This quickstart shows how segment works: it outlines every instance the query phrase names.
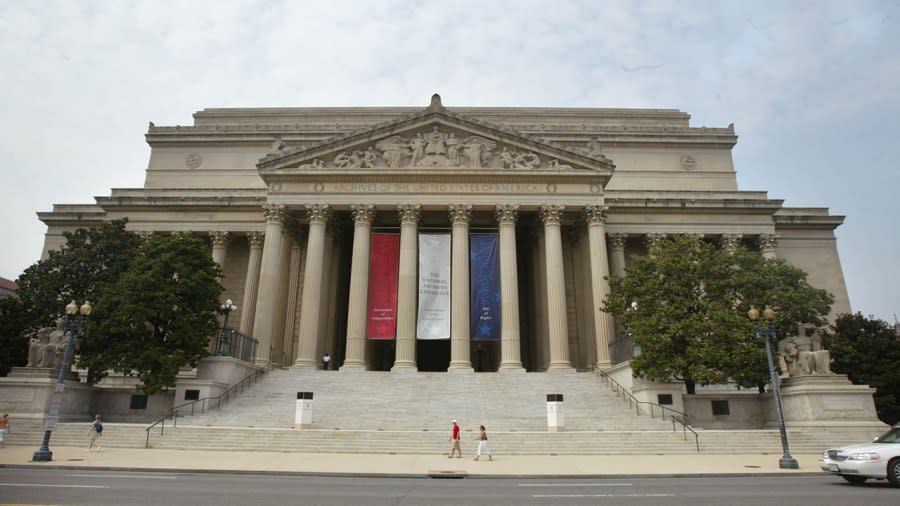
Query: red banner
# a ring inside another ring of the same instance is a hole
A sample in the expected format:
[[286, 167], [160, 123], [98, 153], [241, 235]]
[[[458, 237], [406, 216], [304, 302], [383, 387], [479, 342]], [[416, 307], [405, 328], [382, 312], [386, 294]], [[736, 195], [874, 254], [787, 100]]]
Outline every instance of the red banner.
[[370, 261], [370, 271], [367, 320], [367, 338], [375, 340], [389, 340], [396, 339], [399, 269], [400, 236], [396, 234], [372, 234], [371, 238]]

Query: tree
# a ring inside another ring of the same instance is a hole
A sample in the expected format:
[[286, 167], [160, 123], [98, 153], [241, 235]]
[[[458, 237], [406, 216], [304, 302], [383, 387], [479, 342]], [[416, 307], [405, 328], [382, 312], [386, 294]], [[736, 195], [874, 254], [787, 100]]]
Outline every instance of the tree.
[[833, 372], [846, 374], [854, 384], [866, 384], [877, 389], [874, 398], [876, 409], [880, 420], [890, 425], [900, 422], [900, 342], [893, 327], [883, 320], [867, 318], [858, 312], [854, 314], [844, 314], [838, 317], [831, 329], [832, 333], [823, 335], [824, 346], [831, 352]]
[[0, 377], [8, 374], [12, 367], [25, 365], [27, 361], [28, 347], [28, 340], [24, 333], [25, 325], [24, 312], [20, 301], [16, 298], [12, 297], [0, 300]]
[[94, 371], [111, 370], [127, 374], [135, 371], [143, 383], [141, 390], [151, 394], [174, 384], [179, 369], [186, 364], [195, 365], [207, 352], [208, 340], [218, 327], [216, 312], [222, 288], [218, 281], [222, 271], [211, 259], [204, 241], [189, 234], [161, 235], [155, 234], [139, 247], [129, 269], [114, 283], [98, 296], [81, 350], [79, 365]]
[[601, 309], [614, 315], [641, 348], [641, 354], [632, 358], [631, 365], [636, 375], [663, 382], [672, 378], [684, 381], [689, 394], [695, 393], [695, 385], [723, 383], [731, 380], [744, 387], [761, 387], [769, 379], [763, 342], [756, 339], [753, 325], [746, 315], [749, 308], [770, 306], [777, 309], [776, 325], [780, 335], [796, 332], [798, 322], [823, 324], [833, 299], [828, 293], [810, 286], [803, 271], [779, 261], [764, 259], [760, 254], [740, 248], [733, 252], [720, 249], [695, 237], [679, 236], [658, 242], [649, 255], [636, 257], [624, 277], [610, 277], [611, 292]]

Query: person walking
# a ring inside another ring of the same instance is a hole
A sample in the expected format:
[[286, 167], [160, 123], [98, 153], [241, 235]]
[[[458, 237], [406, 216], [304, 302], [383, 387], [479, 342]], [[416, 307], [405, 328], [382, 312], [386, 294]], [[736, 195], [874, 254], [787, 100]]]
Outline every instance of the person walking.
[[5, 435], [10, 432], [8, 414], [4, 414], [0, 422], [0, 448], [5, 448]]
[[491, 462], [493, 459], [487, 444], [487, 440], [486, 429], [484, 425], [480, 425], [480, 433], [475, 439], [479, 441], [475, 458], [472, 460], [478, 461], [480, 457], [484, 452], [486, 454]]
[[451, 451], [447, 458], [453, 458], [455, 453], [457, 453], [456, 457], [461, 458], [460, 432], [460, 428], [456, 420], [452, 420], [453, 426], [450, 439], [451, 445]]
[[331, 358], [329, 354], [325, 353], [322, 358], [323, 366], [323, 370], [329, 370], [330, 366]]
[[91, 452], [96, 444], [97, 451], [102, 451], [102, 447], [100, 446], [99, 441], [102, 436], [103, 429], [103, 425], [101, 419], [101, 415], [97, 414], [94, 421], [91, 426], [89, 433], [90, 439], [89, 448]]

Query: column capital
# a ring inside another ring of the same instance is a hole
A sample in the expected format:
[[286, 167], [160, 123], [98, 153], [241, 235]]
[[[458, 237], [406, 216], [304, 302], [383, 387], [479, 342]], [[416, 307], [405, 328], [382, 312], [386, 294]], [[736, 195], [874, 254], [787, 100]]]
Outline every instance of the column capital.
[[449, 210], [449, 214], [453, 225], [460, 224], [468, 224], [471, 218], [472, 205], [466, 204], [451, 204], [448, 206]]
[[209, 234], [210, 240], [214, 248], [215, 247], [227, 247], [230, 237], [229, 232], [225, 231], [210, 231]]
[[761, 250], [772, 250], [776, 249], [779, 236], [776, 234], [760, 234], [758, 237], [759, 246]]
[[540, 209], [540, 217], [545, 226], [547, 225], [554, 224], [559, 225], [561, 218], [566, 206], [562, 205], [542, 205]]
[[645, 243], [648, 250], [653, 249], [658, 246], [659, 242], [663, 240], [668, 236], [664, 233], [648, 233], [645, 237]]
[[307, 211], [308, 220], [310, 224], [317, 223], [322, 224], [326, 224], [331, 215], [331, 207], [327, 204], [307, 204], [305, 207]]
[[584, 212], [586, 220], [589, 225], [598, 224], [605, 225], [607, 221], [607, 212], [609, 208], [608, 206], [594, 205], [588, 205], [584, 207]]
[[355, 223], [371, 224], [375, 215], [375, 206], [371, 204], [352, 204], [351, 208], [353, 219]]
[[263, 206], [263, 213], [267, 224], [268, 223], [274, 223], [283, 224], [284, 221], [287, 215], [287, 207], [282, 204], [267, 204]]
[[265, 234], [262, 232], [248, 232], [247, 235], [247, 239], [251, 249], [261, 249], [264, 244]]
[[405, 205], [398, 205], [398, 211], [400, 215], [401, 224], [404, 223], [417, 223], [421, 217], [421, 205], [417, 204], [409, 204]]
[[742, 234], [723, 234], [721, 238], [721, 243], [723, 248], [730, 253], [734, 253], [738, 248], [741, 244]]
[[705, 233], [700, 233], [688, 232], [690, 233], [686, 233], [682, 234], [686, 237], [691, 238], [698, 240], [702, 240], [705, 236]]
[[624, 248], [628, 235], [624, 233], [610, 233], [606, 235], [608, 236], [610, 248], [615, 249]]
[[496, 206], [495, 211], [496, 218], [499, 224], [515, 224], [518, 218], [518, 213], [519, 205], [513, 204], [501, 204]]

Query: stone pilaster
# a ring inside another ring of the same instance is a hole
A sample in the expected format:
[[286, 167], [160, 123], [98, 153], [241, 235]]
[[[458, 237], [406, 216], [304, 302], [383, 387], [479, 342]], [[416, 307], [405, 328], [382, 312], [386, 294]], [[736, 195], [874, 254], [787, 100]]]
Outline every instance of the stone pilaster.
[[255, 315], [257, 298], [257, 290], [259, 282], [264, 238], [264, 233], [252, 232], [247, 234], [248, 241], [250, 248], [247, 270], [244, 286], [244, 292], [242, 300], [243, 311], [241, 315], [240, 332], [246, 334], [251, 334], [253, 330]]
[[398, 305], [396, 351], [395, 362], [392, 370], [417, 369], [415, 352], [416, 336], [416, 329], [417, 271], [418, 266], [417, 247], [417, 225], [421, 215], [421, 205], [402, 205], [397, 207], [400, 215], [401, 227], [400, 261], [399, 270]]
[[729, 254], [734, 254], [741, 245], [741, 240], [743, 236], [740, 234], [723, 234], [721, 238], [721, 242], [722, 248], [726, 250]]
[[499, 371], [504, 372], [524, 372], [521, 357], [518, 286], [518, 272], [516, 246], [516, 225], [519, 205], [506, 205], [496, 206], [496, 215], [499, 226], [501, 284], [501, 361]]
[[470, 319], [469, 224], [471, 216], [472, 205], [449, 205], [449, 212], [452, 225], [451, 297], [451, 360], [449, 366], [449, 370], [468, 371], [473, 371], [470, 356]]
[[761, 253], [765, 259], [775, 260], [777, 257], [776, 251], [777, 245], [778, 235], [774, 234], [760, 234], [758, 241]]
[[366, 364], [365, 357], [367, 302], [369, 283], [370, 252], [371, 244], [371, 227], [375, 214], [375, 205], [351, 205], [354, 222], [354, 231], [347, 325], [346, 350], [344, 362], [341, 369], [365, 369]]
[[612, 315], [601, 310], [603, 304], [610, 292], [609, 284], [607, 279], [609, 275], [608, 258], [605, 237], [605, 226], [607, 219], [605, 206], [585, 206], [585, 213], [588, 226], [591, 273], [591, 284], [593, 299], [594, 328], [597, 350], [597, 360], [596, 367], [603, 369], [610, 367], [609, 343], [615, 338], [615, 323]]
[[230, 239], [229, 232], [225, 231], [215, 231], [209, 233], [212, 246], [212, 260], [219, 265], [224, 272], [227, 253], [227, 247]]
[[625, 246], [627, 238], [627, 234], [621, 233], [612, 233], [608, 234], [609, 241], [608, 243], [611, 250], [610, 261], [610, 266], [613, 276], [622, 277], [625, 275]]
[[299, 346], [295, 366], [316, 368], [318, 361], [316, 355], [320, 316], [326, 227], [331, 211], [330, 206], [326, 204], [306, 205], [309, 225], [306, 260], [304, 272], [304, 287], [301, 305], [301, 313], [299, 339]]
[[547, 371], [574, 371], [569, 359], [568, 342], [567, 315], [566, 308], [561, 228], [560, 222], [565, 206], [559, 205], [543, 205], [540, 210], [540, 215], [544, 225], [546, 264], [550, 360]]
[[266, 223], [265, 241], [263, 249], [255, 317], [253, 327], [253, 337], [259, 341], [256, 354], [256, 361], [265, 364], [271, 362], [270, 353], [273, 342], [273, 334], [276, 308], [275, 301], [277, 295], [278, 277], [282, 261], [281, 257], [282, 245], [282, 232], [287, 211], [286, 206], [270, 204], [263, 207]]
[[291, 245], [289, 261], [289, 268], [285, 320], [283, 340], [284, 363], [292, 363], [295, 358], [296, 353], [294, 336], [296, 325], [296, 313], [298, 298], [298, 287], [299, 283], [303, 243], [305, 239], [305, 231], [296, 228], [291, 231]]

